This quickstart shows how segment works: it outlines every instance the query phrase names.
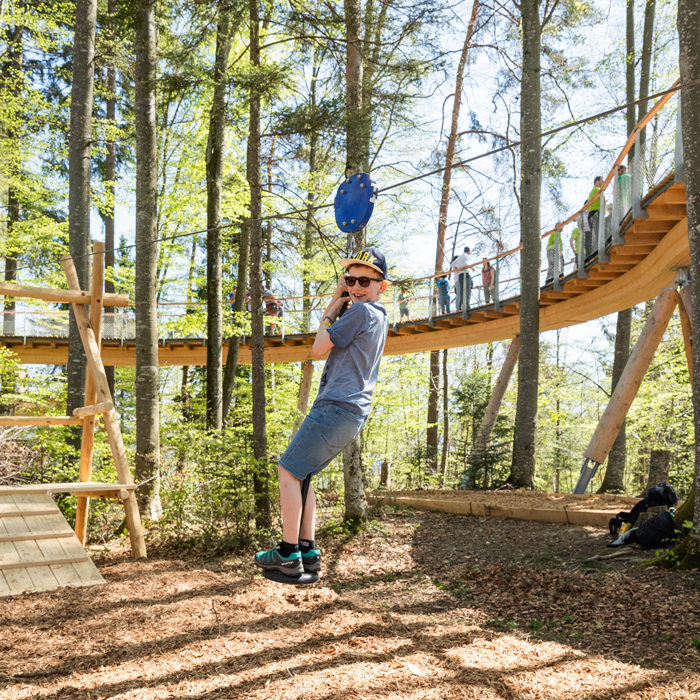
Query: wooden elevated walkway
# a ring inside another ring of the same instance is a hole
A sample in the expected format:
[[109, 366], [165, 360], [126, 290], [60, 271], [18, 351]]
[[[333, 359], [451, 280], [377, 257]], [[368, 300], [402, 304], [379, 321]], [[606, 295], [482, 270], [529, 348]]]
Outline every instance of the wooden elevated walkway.
[[[551, 283], [541, 288], [540, 305], [540, 330], [546, 331], [575, 325], [626, 309], [657, 296], [660, 290], [673, 282], [675, 268], [689, 265], [689, 255], [684, 185], [675, 184], [673, 172], [654, 187], [642, 200], [642, 207], [648, 218], [633, 219], [629, 215], [623, 223], [624, 245], [608, 246], [610, 262], [600, 263], [595, 259], [587, 265], [588, 277], [583, 279], [573, 273], [564, 278], [562, 291], [554, 291]], [[520, 330], [519, 297], [502, 300], [500, 313], [492, 305], [474, 308], [467, 321], [458, 313], [435, 317], [432, 327], [426, 319], [400, 324], [389, 332], [384, 354], [391, 355], [473, 345], [514, 338]], [[69, 341], [65, 338], [36, 338], [4, 337], [0, 342], [18, 355], [22, 362], [32, 364], [67, 364]], [[266, 361], [272, 363], [299, 362], [314, 359], [311, 349], [315, 333], [265, 337]], [[159, 355], [162, 366], [206, 365], [206, 339], [187, 339], [162, 340]], [[101, 354], [105, 365], [135, 366], [135, 342], [102, 340]], [[240, 346], [239, 363], [251, 362], [251, 347], [249, 341]], [[225, 342], [224, 355], [229, 350]]]

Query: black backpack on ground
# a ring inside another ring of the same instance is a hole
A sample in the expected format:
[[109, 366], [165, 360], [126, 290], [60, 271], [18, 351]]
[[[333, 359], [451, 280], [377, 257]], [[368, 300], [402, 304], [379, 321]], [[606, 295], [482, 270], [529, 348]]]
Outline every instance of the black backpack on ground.
[[638, 502], [630, 512], [620, 512], [615, 518], [611, 518], [609, 522], [609, 529], [611, 536], [617, 537], [620, 529], [624, 523], [629, 523], [633, 528], [641, 512], [646, 512], [649, 507], [664, 506], [671, 507], [677, 505], [678, 498], [674, 489], [671, 485], [666, 482], [662, 481], [655, 487], [649, 488], [646, 498]]
[[635, 542], [646, 549], [656, 549], [669, 546], [672, 540], [674, 540], [680, 532], [676, 526], [672, 515], [667, 510], [656, 515], [645, 522], [638, 528], [631, 531], [630, 536], [626, 543], [627, 544]]

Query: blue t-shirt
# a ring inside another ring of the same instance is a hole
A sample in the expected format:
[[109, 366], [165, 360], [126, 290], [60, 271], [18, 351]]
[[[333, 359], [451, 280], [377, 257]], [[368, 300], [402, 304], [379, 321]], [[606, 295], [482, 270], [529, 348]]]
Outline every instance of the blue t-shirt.
[[445, 278], [441, 278], [436, 281], [436, 286], [438, 290], [438, 296], [449, 296], [449, 281]]
[[334, 404], [354, 415], [365, 416], [370, 413], [371, 397], [377, 381], [379, 365], [385, 344], [388, 331], [388, 322], [386, 310], [380, 302], [359, 302], [353, 304], [329, 329], [329, 336], [334, 344], [325, 365], [314, 407]]

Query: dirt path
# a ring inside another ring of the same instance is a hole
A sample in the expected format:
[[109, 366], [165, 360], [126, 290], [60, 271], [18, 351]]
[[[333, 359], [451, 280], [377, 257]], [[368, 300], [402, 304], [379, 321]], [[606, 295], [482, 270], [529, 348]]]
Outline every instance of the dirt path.
[[146, 698], [336, 699], [458, 699], [548, 700], [694, 698], [700, 697], [700, 633], [700, 576], [639, 569], [628, 563], [582, 565], [582, 560], [600, 551], [606, 540], [603, 530], [387, 509], [368, 531], [354, 538], [323, 539], [326, 571], [321, 583], [308, 589], [279, 586], [254, 575], [246, 556], [209, 561], [159, 558], [137, 563], [113, 554], [98, 562], [107, 586], [32, 595], [0, 601], [0, 698]]

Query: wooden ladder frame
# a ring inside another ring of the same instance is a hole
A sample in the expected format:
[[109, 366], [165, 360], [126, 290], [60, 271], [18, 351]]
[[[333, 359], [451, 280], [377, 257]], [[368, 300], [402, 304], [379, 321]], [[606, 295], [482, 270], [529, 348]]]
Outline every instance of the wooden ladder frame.
[[[134, 481], [128, 462], [118, 419], [101, 356], [102, 315], [106, 297], [110, 306], [127, 306], [129, 302], [127, 295], [104, 294], [104, 242], [93, 241], [92, 285], [89, 292], [81, 290], [73, 259], [69, 255], [63, 256], [62, 262], [70, 290], [46, 289], [16, 285], [3, 285], [0, 294], [71, 303], [88, 363], [85, 393], [85, 406], [74, 410], [72, 416], [17, 417], [9, 416], [0, 418], [0, 426], [55, 425], [82, 425], [79, 479], [82, 484], [91, 482], [96, 417], [101, 415], [120, 484], [96, 484], [94, 489], [77, 486], [75, 494], [78, 498], [75, 526], [75, 533], [81, 544], [85, 544], [90, 497], [112, 497], [122, 499], [134, 559], [147, 557], [144, 535], [136, 498]], [[52, 486], [47, 484], [45, 490], [50, 493]], [[90, 315], [85, 307], [90, 304]]]

